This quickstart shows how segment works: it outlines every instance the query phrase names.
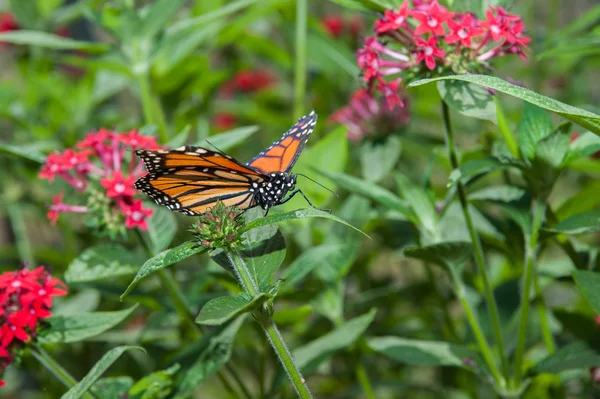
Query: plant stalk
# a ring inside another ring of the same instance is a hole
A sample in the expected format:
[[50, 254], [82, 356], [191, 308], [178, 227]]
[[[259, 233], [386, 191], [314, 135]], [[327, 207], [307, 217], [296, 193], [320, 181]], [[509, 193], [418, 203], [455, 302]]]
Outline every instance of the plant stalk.
[[517, 345], [515, 351], [513, 386], [517, 388], [520, 384], [523, 373], [523, 365], [528, 324], [528, 316], [530, 304], [530, 293], [535, 276], [536, 258], [538, 247], [538, 239], [539, 231], [545, 212], [545, 204], [537, 200], [534, 200], [533, 208], [533, 216], [531, 230], [526, 236], [525, 271], [520, 313], [519, 331]]
[[[498, 309], [491, 285], [488, 278], [483, 249], [479, 236], [474, 226], [468, 206], [468, 202], [464, 186], [460, 180], [456, 182], [457, 192], [462, 210], [472, 243], [474, 247], [475, 259], [484, 287], [484, 291], [488, 308], [491, 316], [493, 329], [497, 347], [501, 361], [502, 369], [504, 376], [508, 379], [509, 371], [508, 362], [506, 358]], [[444, 128], [451, 166], [453, 169], [457, 169], [459, 165], [455, 147], [448, 106], [442, 99], [442, 112], [444, 124]]]
[[[277, 327], [272, 318], [272, 313], [266, 304], [252, 314], [262, 327], [287, 374], [294, 387], [299, 398], [304, 399], [310, 399], [312, 396], [296, 364]], [[227, 250], [226, 253], [228, 259], [246, 293], [253, 297], [260, 293], [258, 285], [238, 252], [234, 250]]]
[[306, 94], [306, 82], [307, 60], [307, 0], [296, 0], [296, 14], [295, 37], [295, 52], [294, 93], [294, 117], [299, 119], [304, 113], [304, 106]]
[[365, 398], [370, 399], [375, 399], [375, 395], [374, 395], [372, 386], [367, 373], [363, 365], [359, 362], [357, 362], [355, 370], [356, 376], [359, 383], [362, 388]]
[[542, 333], [543, 340], [545, 344], [548, 355], [553, 354], [556, 349], [556, 345], [551, 331], [546, 309], [543, 299], [541, 290], [538, 279], [538, 275], [539, 274], [535, 273], [534, 280], [534, 289], [536, 300], [536, 307], [540, 321], [540, 326]]

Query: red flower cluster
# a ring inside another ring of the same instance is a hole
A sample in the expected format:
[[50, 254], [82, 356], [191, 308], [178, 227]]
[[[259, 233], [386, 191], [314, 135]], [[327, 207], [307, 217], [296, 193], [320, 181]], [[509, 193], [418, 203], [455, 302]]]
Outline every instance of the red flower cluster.
[[[38, 176], [52, 182], [55, 177], [60, 177], [80, 192], [87, 192], [89, 196], [87, 206], [63, 204], [63, 193], [55, 196], [47, 216], [54, 225], [62, 212], [75, 212], [99, 215], [99, 219], [94, 223], [95, 227], [120, 229], [124, 222], [127, 228], [138, 227], [144, 231], [148, 228], [146, 220], [152, 213], [152, 209], [143, 209], [141, 199], [134, 199], [136, 191], [133, 185], [136, 179], [144, 174], [143, 163], [134, 155], [134, 148], [155, 149], [160, 147], [153, 137], [141, 135], [135, 130], [125, 133], [115, 133], [102, 129], [94, 133], [91, 133], [83, 140], [76, 144], [76, 150], [68, 149], [61, 153], [49, 154]], [[99, 181], [102, 190], [94, 183]]]
[[[366, 38], [364, 46], [358, 51], [357, 60], [369, 89], [378, 90], [385, 96], [389, 106], [402, 105], [397, 89], [402, 79], [402, 75], [413, 78], [431, 76], [431, 71], [438, 69], [437, 74], [477, 72], [489, 68], [487, 61], [494, 57], [517, 53], [524, 60], [530, 39], [523, 36], [524, 26], [519, 16], [510, 14], [501, 7], [492, 7], [487, 11], [485, 20], [478, 20], [472, 13], [452, 13], [442, 6], [436, 1], [429, 3], [420, 3], [411, 10], [407, 1], [397, 10], [387, 10], [382, 18], [376, 21], [374, 27], [375, 35]], [[392, 82], [383, 78], [394, 75]]]
[[[58, 279], [51, 277], [50, 273], [42, 266], [32, 270], [23, 269], [12, 272], [3, 272], [0, 276], [0, 374], [14, 359], [15, 353], [24, 343], [29, 342], [31, 338], [35, 337], [40, 320], [50, 317], [53, 297], [67, 295], [67, 286]], [[0, 381], [0, 386], [4, 385], [4, 381]]]
[[360, 89], [351, 95], [350, 104], [340, 109], [330, 116], [329, 121], [338, 123], [348, 126], [347, 135], [350, 140], [356, 142], [361, 142], [364, 138], [375, 136], [379, 134], [387, 134], [400, 127], [407, 124], [410, 118], [410, 114], [407, 107], [388, 108], [381, 100], [372, 96], [366, 89]]
[[340, 15], [329, 15], [321, 19], [321, 24], [323, 28], [328, 34], [334, 38], [339, 39], [347, 32], [352, 38], [357, 38], [363, 28], [363, 21], [361, 17], [357, 16], [347, 19]]

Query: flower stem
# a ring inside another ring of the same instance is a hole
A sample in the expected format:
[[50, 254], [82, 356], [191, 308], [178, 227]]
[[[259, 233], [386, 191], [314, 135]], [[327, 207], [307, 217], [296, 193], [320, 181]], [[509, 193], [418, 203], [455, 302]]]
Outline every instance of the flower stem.
[[534, 277], [534, 288], [536, 300], [536, 306], [538, 313], [540, 321], [540, 325], [544, 342], [549, 355], [555, 353], [556, 345], [553, 338], [549, 323], [545, 304], [544, 303], [537, 273], [536, 273]]
[[523, 373], [523, 364], [528, 323], [528, 316], [530, 304], [530, 294], [535, 274], [536, 256], [539, 230], [545, 213], [545, 204], [537, 200], [534, 200], [533, 208], [533, 216], [531, 230], [526, 236], [525, 271], [522, 297], [521, 302], [519, 331], [517, 345], [515, 351], [514, 370], [513, 387], [519, 387]]
[[[491, 316], [493, 329], [501, 361], [504, 376], [508, 378], [509, 369], [504, 348], [500, 319], [497, 304], [487, 274], [483, 249], [479, 236], [475, 229], [468, 206], [468, 202], [463, 184], [460, 180], [456, 184], [458, 197], [474, 249], [475, 255], [475, 259], [483, 284], [488, 308]], [[446, 139], [446, 143], [449, 153], [450, 162], [453, 169], [457, 169], [459, 165], [456, 153], [448, 106], [443, 100], [442, 103], [442, 110]]]
[[369, 379], [368, 375], [363, 365], [357, 361], [355, 371], [358, 381], [361, 386], [365, 396], [365, 398], [370, 399], [375, 399], [375, 395], [374, 395], [372, 386]]
[[[73, 387], [77, 384], [77, 380], [66, 370], [58, 363], [44, 350], [40, 346], [36, 344], [32, 344], [32, 347], [30, 351], [34, 358], [37, 360], [49, 371], [64, 385], [69, 389]], [[93, 399], [94, 397], [91, 393], [87, 392], [83, 396], [88, 399]]]
[[296, 0], [296, 18], [295, 41], [295, 58], [294, 95], [294, 116], [297, 118], [304, 114], [304, 105], [306, 93], [306, 81], [307, 59], [307, 0]]
[[[264, 305], [252, 314], [259, 323], [265, 332], [271, 345], [278, 356], [283, 366], [297, 393], [299, 398], [304, 399], [310, 399], [312, 396], [300, 372], [293, 359], [291, 354], [282, 337], [276, 325], [272, 319], [272, 312], [266, 305]], [[258, 285], [252, 276], [246, 264], [237, 251], [233, 250], [227, 250], [226, 255], [246, 293], [253, 297], [259, 294], [259, 289]]]

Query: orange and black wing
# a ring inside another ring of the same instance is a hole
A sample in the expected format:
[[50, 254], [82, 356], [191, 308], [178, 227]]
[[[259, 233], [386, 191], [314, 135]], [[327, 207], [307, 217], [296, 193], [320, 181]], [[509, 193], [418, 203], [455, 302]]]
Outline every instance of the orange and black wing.
[[143, 160], [149, 173], [136, 181], [135, 187], [149, 196], [158, 204], [187, 215], [199, 215], [204, 213], [214, 206], [217, 201], [221, 201], [227, 206], [236, 206], [241, 209], [248, 209], [257, 205], [254, 194], [251, 190], [253, 183], [260, 183], [265, 179], [255, 170], [251, 169], [225, 154], [198, 147], [186, 146], [173, 150], [139, 150], [135, 153]]
[[302, 117], [283, 135], [281, 139], [275, 142], [250, 161], [247, 165], [263, 174], [282, 172], [288, 173], [292, 168], [296, 162], [316, 124], [317, 119], [317, 115], [313, 110], [311, 113]]

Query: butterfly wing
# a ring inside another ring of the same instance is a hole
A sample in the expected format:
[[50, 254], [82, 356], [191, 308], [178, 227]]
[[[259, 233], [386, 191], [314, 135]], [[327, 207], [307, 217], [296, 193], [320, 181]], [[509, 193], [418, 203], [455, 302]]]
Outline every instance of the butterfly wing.
[[317, 115], [313, 110], [311, 113], [302, 117], [277, 141], [250, 161], [247, 165], [263, 174], [267, 174], [279, 172], [287, 173], [292, 169], [316, 125]]
[[149, 173], [136, 181], [135, 187], [148, 195], [158, 204], [187, 215], [199, 215], [205, 213], [219, 200], [227, 206], [236, 206], [241, 209], [248, 209], [257, 205], [254, 194], [251, 190], [253, 183], [261, 183], [265, 178], [255, 170], [251, 169], [225, 154], [200, 147], [185, 146], [174, 150], [139, 150], [135, 153], [143, 160]]

